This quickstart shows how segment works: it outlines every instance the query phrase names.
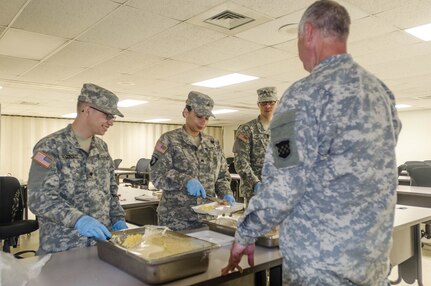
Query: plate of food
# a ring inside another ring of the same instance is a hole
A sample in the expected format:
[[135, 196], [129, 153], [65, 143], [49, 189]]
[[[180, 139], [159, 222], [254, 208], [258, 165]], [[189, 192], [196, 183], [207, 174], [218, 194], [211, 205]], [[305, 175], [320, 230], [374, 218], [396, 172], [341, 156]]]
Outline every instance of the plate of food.
[[244, 209], [244, 204], [235, 202], [233, 205], [226, 204], [222, 201], [218, 202], [214, 202], [193, 206], [192, 209], [197, 213], [201, 214], [205, 214], [215, 216], [224, 215], [228, 215], [234, 212], [240, 211], [240, 210]]

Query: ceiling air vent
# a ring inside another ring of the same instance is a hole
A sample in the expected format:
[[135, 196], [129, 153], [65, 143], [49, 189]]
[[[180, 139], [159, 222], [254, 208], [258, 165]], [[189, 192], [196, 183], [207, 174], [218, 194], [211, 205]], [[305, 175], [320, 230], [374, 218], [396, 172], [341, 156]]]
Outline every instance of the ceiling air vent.
[[232, 30], [255, 20], [255, 19], [236, 13], [229, 10], [226, 10], [222, 12], [205, 20], [204, 22], [210, 24], [223, 28], [230, 30]]

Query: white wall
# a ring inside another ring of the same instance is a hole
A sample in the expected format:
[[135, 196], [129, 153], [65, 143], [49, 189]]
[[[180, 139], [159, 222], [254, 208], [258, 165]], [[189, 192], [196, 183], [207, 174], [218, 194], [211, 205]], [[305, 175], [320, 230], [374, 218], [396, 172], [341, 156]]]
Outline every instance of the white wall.
[[[399, 138], [396, 150], [397, 162], [398, 166], [406, 161], [417, 160], [421, 161], [424, 160], [431, 160], [431, 110], [425, 110], [421, 111], [403, 111], [398, 113], [403, 125]], [[234, 137], [233, 132], [239, 125], [224, 126], [224, 150], [226, 157], [233, 156], [232, 149]]]
[[[31, 160], [33, 147], [40, 139], [51, 133], [66, 127], [72, 120], [52, 118], [44, 118], [2, 115], [0, 128], [1, 132], [0, 149], [0, 175], [5, 175], [10, 174], [22, 181], [27, 181]], [[115, 122], [108, 132], [103, 136], [103, 140], [108, 144], [109, 151], [113, 159], [119, 158], [124, 159], [119, 167], [128, 167], [135, 166], [140, 157], [151, 158], [154, 147], [157, 140], [164, 132], [175, 129], [180, 127], [180, 125], [158, 124], [151, 124], [127, 122]], [[219, 127], [209, 127], [204, 131], [220, 140], [223, 145], [223, 128]]]
[[396, 150], [398, 166], [406, 161], [419, 160], [417, 161], [427, 160], [431, 160], [431, 110], [424, 110], [422, 111], [407, 111], [399, 112], [399, 116], [402, 122], [402, 129], [400, 134]]

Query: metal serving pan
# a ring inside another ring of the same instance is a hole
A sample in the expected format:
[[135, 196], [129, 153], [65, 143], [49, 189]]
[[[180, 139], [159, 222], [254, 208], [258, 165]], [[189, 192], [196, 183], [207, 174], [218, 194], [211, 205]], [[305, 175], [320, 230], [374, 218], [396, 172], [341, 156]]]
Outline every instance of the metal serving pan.
[[[99, 258], [134, 276], [144, 282], [150, 284], [158, 284], [167, 282], [204, 272], [208, 269], [210, 250], [216, 248], [216, 244], [203, 240], [188, 236], [184, 234], [167, 230], [163, 235], [167, 235], [179, 243], [183, 242], [192, 248], [183, 252], [179, 251], [174, 254], [159, 255], [155, 258], [145, 258], [145, 256], [132, 248], [127, 248], [121, 245], [117, 239], [112, 239], [108, 241], [99, 241], [97, 244], [98, 254]], [[126, 230], [117, 232], [113, 232], [113, 237], [118, 236], [126, 239], [128, 235], [137, 234], [145, 234], [145, 226], [140, 228]], [[161, 246], [153, 246], [157, 248]]]
[[[228, 217], [223, 217], [218, 219], [203, 221], [208, 225], [210, 230], [228, 235], [234, 236], [236, 229], [236, 219]], [[275, 233], [267, 234], [258, 238], [255, 244], [262, 246], [271, 248], [279, 246], [279, 236], [278, 231]]]

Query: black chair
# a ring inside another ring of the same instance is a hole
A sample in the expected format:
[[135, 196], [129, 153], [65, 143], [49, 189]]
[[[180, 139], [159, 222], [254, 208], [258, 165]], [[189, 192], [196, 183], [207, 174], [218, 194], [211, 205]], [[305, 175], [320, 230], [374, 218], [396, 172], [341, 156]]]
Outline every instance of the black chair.
[[421, 166], [418, 166], [413, 168], [409, 170], [409, 174], [411, 179], [411, 186], [431, 187], [431, 166], [425, 165]]
[[[3, 251], [10, 253], [10, 247], [17, 248], [18, 240], [20, 235], [29, 234], [38, 229], [38, 224], [37, 220], [32, 220], [24, 219], [24, 210], [27, 206], [26, 196], [23, 192], [23, 190], [19, 182], [15, 177], [5, 176], [0, 176], [0, 240], [3, 241]], [[27, 252], [35, 253], [35, 250], [26, 250], [15, 253], [14, 256], [18, 258], [22, 258], [20, 255]]]
[[427, 167], [428, 165], [423, 162], [411, 162], [407, 161], [405, 164], [406, 167], [405, 168], [409, 176], [411, 176], [411, 174], [410, 174], [412, 169], [419, 167]]
[[120, 164], [122, 161], [122, 159], [114, 159], [114, 165], [115, 169], [118, 169]]
[[132, 185], [132, 187], [138, 187], [147, 188], [150, 180], [150, 159], [142, 158], [138, 160], [135, 171], [136, 171], [135, 178], [125, 178], [123, 179], [123, 183], [128, 183]]

